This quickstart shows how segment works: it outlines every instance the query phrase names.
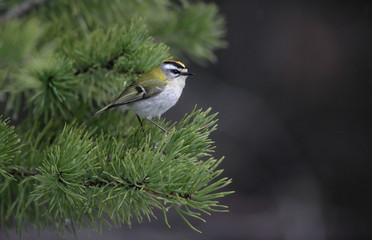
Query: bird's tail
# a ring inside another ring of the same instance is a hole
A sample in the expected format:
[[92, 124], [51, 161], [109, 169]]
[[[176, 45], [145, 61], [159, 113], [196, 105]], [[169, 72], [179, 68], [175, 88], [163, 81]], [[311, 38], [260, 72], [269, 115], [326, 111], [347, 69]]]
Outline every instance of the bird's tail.
[[91, 118], [101, 114], [106, 111], [110, 109], [112, 106], [112, 104], [110, 104], [106, 106], [96, 112], [97, 113], [92, 114]]

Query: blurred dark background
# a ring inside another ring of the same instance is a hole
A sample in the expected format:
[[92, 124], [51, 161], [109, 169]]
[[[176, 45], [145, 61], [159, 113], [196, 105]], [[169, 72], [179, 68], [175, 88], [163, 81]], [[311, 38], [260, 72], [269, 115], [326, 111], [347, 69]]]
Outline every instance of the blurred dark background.
[[[130, 229], [125, 226], [120, 229], [104, 230], [103, 234], [82, 230], [78, 235], [78, 239], [222, 239], [283, 239], [287, 240], [324, 239], [372, 239], [372, 198], [371, 189], [372, 177], [370, 164], [371, 159], [371, 116], [372, 21], [372, 1], [327, 2], [319, 1], [225, 1], [215, 1], [226, 18], [229, 47], [217, 52], [218, 62], [205, 68], [189, 62], [189, 69], [198, 74], [189, 80], [178, 105], [166, 114], [167, 119], [176, 120], [192, 110], [195, 104], [205, 108], [211, 106], [214, 112], [219, 112], [219, 128], [212, 136], [216, 143], [216, 157], [226, 156], [222, 166], [225, 170], [224, 175], [233, 178], [233, 183], [225, 190], [236, 190], [234, 194], [221, 199], [221, 203], [230, 206], [230, 213], [215, 213], [206, 217], [207, 223], [193, 222], [204, 234], [199, 234], [190, 229], [177, 214], [170, 214], [169, 221], [173, 228], [168, 229], [159, 213], [159, 220], [154, 220], [150, 223], [136, 224]], [[42, 232], [40, 239], [56, 238], [54, 232]], [[24, 234], [23, 239], [32, 239], [38, 237], [34, 230]], [[63, 239], [74, 239], [73, 235], [67, 233]]]
[[[298, 1], [294, 2], [272, 1], [217, 1], [227, 20], [229, 48], [218, 53], [219, 63], [206, 69], [192, 68], [198, 75], [189, 81], [184, 95], [175, 111], [181, 113], [181, 106], [190, 109], [195, 102], [205, 107], [210, 106], [220, 113], [219, 130], [213, 135], [217, 146], [217, 156], [226, 156], [223, 166], [226, 176], [232, 176], [234, 181], [230, 187], [238, 193], [221, 200], [230, 206], [231, 213], [218, 215], [208, 220], [206, 235], [215, 234], [209, 239], [372, 239], [372, 177], [370, 163], [371, 159], [372, 119], [370, 112], [372, 100], [371, 94], [372, 84], [371, 72], [372, 64], [372, 1], [326, 3], [322, 1]], [[216, 221], [216, 229], [212, 229], [212, 221]]]

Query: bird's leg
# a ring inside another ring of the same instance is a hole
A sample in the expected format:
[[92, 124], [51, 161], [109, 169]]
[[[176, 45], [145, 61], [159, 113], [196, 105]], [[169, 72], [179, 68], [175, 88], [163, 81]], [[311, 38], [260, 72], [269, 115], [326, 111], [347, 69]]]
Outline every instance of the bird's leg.
[[170, 133], [171, 132], [167, 130], [158, 124], [156, 123], [152, 120], [150, 119], [152, 118], [145, 118], [152, 123], [166, 133]]
[[143, 131], [144, 135], [147, 135], [147, 133], [144, 128], [143, 124], [139, 116], [136, 114], [138, 121], [139, 121]]

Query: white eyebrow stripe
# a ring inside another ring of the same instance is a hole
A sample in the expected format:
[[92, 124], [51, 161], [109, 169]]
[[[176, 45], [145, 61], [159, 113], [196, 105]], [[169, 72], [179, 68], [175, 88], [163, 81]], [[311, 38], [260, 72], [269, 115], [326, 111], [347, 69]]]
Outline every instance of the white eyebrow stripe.
[[166, 64], [164, 67], [169, 70], [173, 70], [174, 69], [179, 70], [179, 68], [178, 68], [172, 64]]

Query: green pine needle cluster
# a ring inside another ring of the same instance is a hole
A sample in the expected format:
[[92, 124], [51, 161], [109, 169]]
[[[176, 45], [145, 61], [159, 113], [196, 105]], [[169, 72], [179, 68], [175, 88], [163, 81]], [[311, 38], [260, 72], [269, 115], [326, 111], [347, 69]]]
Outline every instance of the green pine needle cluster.
[[[12, 144], [4, 151], [7, 161], [0, 162], [3, 172], [0, 185], [1, 209], [1, 225], [5, 228], [10, 219], [16, 219], [19, 233], [21, 233], [24, 223], [31, 222], [37, 226], [39, 231], [44, 227], [51, 225], [56, 231], [62, 233], [66, 228], [73, 231], [88, 224], [98, 230], [103, 226], [119, 226], [125, 223], [130, 225], [133, 219], [142, 222], [144, 217], [148, 219], [155, 218], [154, 209], [163, 211], [167, 225], [167, 213], [174, 208], [190, 227], [194, 228], [186, 217], [193, 217], [204, 221], [201, 215], [217, 211], [225, 211], [226, 206], [219, 205], [216, 199], [231, 193], [231, 191], [218, 191], [232, 181], [227, 178], [219, 178], [223, 170], [216, 170], [222, 160], [213, 158], [213, 143], [209, 138], [210, 133], [216, 129], [216, 114], [209, 115], [210, 109], [203, 111], [199, 109], [186, 116], [177, 123], [171, 125], [162, 123], [172, 131], [169, 135], [151, 125], [146, 126], [150, 133], [145, 136], [140, 128], [131, 128], [126, 136], [116, 133], [108, 134], [102, 129], [74, 122], [65, 125], [61, 131], [46, 139], [45, 131], [34, 133], [35, 137], [25, 139], [22, 146], [14, 132], [14, 128], [8, 126], [6, 121], [0, 122], [5, 129], [2, 133]], [[17, 198], [13, 199], [12, 194], [17, 193]]]
[[[160, 124], [172, 132], [167, 135], [151, 124], [145, 124], [146, 136], [132, 114], [111, 111], [95, 118], [89, 118], [98, 108], [113, 99], [128, 85], [141, 74], [173, 56], [187, 56], [200, 63], [214, 60], [213, 51], [225, 46], [223, 17], [219, 15], [217, 7], [213, 4], [164, 1], [120, 1], [64, 0], [60, 1], [49, 1], [24, 15], [2, 22], [0, 14], [0, 99], [6, 99], [6, 114], [12, 116], [11, 120], [0, 117], [0, 225], [3, 230], [15, 226], [20, 234], [30, 222], [40, 231], [51, 225], [59, 234], [66, 230], [74, 232], [87, 224], [100, 231], [101, 227], [128, 225], [134, 220], [141, 222], [145, 219], [156, 218], [154, 209], [162, 211], [168, 227], [167, 213], [173, 210], [192, 228], [189, 218], [203, 219], [204, 215], [216, 211], [226, 211], [225, 206], [219, 205], [217, 199], [232, 192], [220, 190], [231, 182], [230, 178], [221, 177], [222, 170], [217, 168], [222, 160], [213, 158], [214, 145], [209, 136], [216, 128], [216, 114], [210, 114], [210, 110], [195, 109], [178, 122], [171, 123], [161, 119]], [[0, 5], [6, 11], [18, 6], [22, 0]], [[11, 121], [21, 118], [16, 127]]]
[[15, 157], [19, 152], [20, 146], [20, 140], [15, 132], [15, 128], [11, 126], [9, 126], [9, 120], [7, 119], [3, 120], [1, 115], [0, 118], [0, 172], [0, 176], [7, 179], [12, 179], [12, 175], [9, 173], [11, 169], [11, 164]]

